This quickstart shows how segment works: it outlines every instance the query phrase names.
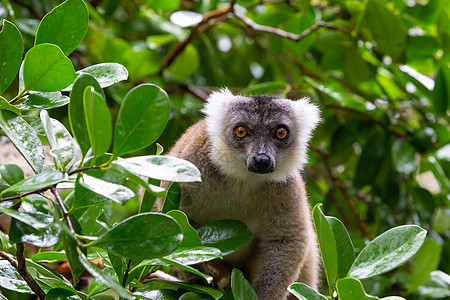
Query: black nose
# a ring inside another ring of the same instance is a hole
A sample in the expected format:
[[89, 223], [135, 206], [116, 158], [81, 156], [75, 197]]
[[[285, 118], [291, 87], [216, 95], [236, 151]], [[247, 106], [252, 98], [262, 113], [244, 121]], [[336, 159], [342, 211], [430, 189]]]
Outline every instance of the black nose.
[[267, 155], [262, 154], [255, 156], [253, 159], [255, 167], [260, 170], [266, 170], [270, 165], [270, 159]]

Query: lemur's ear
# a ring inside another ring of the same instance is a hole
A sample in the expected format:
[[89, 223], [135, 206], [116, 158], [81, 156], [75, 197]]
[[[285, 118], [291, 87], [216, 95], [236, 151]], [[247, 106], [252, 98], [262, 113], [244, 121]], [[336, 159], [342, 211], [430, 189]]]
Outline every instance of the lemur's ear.
[[226, 107], [227, 108], [230, 101], [236, 97], [227, 89], [229, 88], [223, 88], [219, 90], [212, 92], [207, 99], [206, 102], [204, 109], [202, 111], [205, 115], [210, 116], [214, 115], [215, 116], [222, 114], [226, 111]]
[[296, 119], [301, 132], [302, 138], [306, 138], [308, 142], [313, 131], [321, 121], [320, 112], [319, 107], [315, 104], [311, 102], [309, 98], [305, 97], [296, 101], [292, 101], [296, 116]]

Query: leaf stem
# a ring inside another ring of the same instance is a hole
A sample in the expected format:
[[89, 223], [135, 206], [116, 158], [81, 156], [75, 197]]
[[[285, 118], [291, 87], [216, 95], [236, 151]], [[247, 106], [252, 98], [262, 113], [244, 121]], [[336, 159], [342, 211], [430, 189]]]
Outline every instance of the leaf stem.
[[13, 104], [21, 99], [21, 98], [30, 94], [28, 90], [27, 92], [25, 89], [19, 93], [16, 97], [9, 101], [9, 104]]
[[128, 261], [127, 267], [125, 271], [122, 283], [122, 286], [125, 288], [126, 287], [126, 283], [129, 275], [129, 272], [131, 265], [132, 260], [130, 258]]

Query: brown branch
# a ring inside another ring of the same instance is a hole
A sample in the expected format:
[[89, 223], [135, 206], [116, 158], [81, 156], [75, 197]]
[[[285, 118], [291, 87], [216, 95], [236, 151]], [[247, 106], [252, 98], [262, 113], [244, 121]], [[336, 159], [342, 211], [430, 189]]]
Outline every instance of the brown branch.
[[67, 224], [75, 239], [75, 241], [78, 247], [80, 247], [82, 246], [78, 239], [77, 240], [78, 235], [74, 229], [73, 225], [70, 219], [70, 217], [64, 203], [63, 202], [58, 192], [55, 187], [55, 186], [50, 187], [51, 191], [54, 195], [62, 211]]
[[16, 251], [17, 261], [10, 255], [0, 250], [0, 256], [6, 260], [17, 270], [20, 275], [30, 287], [31, 289], [36, 295], [40, 299], [44, 299], [46, 295], [45, 293], [30, 274], [26, 266], [24, 252], [24, 247], [23, 243], [16, 243], [17, 250]]
[[170, 66], [174, 61], [183, 51], [187, 46], [188, 44], [192, 42], [194, 38], [198, 36], [198, 34], [205, 31], [217, 23], [211, 25], [207, 23], [212, 20], [221, 17], [225, 18], [220, 20], [227, 19], [226, 15], [234, 11], [235, 0], [231, 0], [229, 7], [225, 8], [217, 9], [213, 11], [205, 13], [203, 17], [202, 21], [192, 28], [190, 35], [186, 39], [175, 44], [175, 45], [168, 53], [163, 59], [161, 68], [159, 72], [160, 73], [166, 68]]
[[393, 128], [385, 124], [381, 121], [369, 114], [354, 108], [342, 106], [338, 104], [332, 104], [324, 103], [323, 102], [322, 107], [326, 108], [335, 109], [346, 111], [360, 115], [360, 116], [369, 120], [386, 131], [387, 132], [392, 134], [397, 137], [401, 138], [405, 138], [408, 139], [408, 136], [405, 135]]
[[348, 31], [346, 28], [329, 23], [322, 21], [320, 21], [299, 34], [295, 34], [278, 28], [262, 25], [258, 24], [249, 18], [237, 11], [233, 11], [234, 16], [235, 16], [242, 21], [248, 26], [257, 31], [264, 32], [277, 35], [281, 37], [289, 39], [297, 42], [303, 39], [315, 31], [322, 27], [338, 30], [348, 33]]
[[30, 95], [30, 93], [31, 92], [27, 91], [25, 93], [18, 98], [16, 97], [9, 101], [9, 104], [13, 104], [21, 99], [26, 96]]
[[332, 182], [341, 192], [347, 204], [350, 208], [354, 217], [355, 217], [363, 234], [370, 239], [371, 235], [353, 203], [352, 202], [348, 193], [345, 187], [335, 175], [334, 175], [330, 165], [329, 165], [328, 161], [329, 153], [317, 147], [312, 146], [310, 149], [320, 154], [323, 158], [324, 164], [327, 172]]

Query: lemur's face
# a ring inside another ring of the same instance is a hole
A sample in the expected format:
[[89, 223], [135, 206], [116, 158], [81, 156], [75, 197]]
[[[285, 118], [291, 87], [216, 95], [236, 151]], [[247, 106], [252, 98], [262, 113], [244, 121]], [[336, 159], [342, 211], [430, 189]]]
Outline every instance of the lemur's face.
[[296, 141], [296, 125], [292, 120], [293, 117], [289, 110], [289, 106], [269, 97], [261, 97], [249, 98], [243, 97], [237, 101], [228, 111], [227, 116], [229, 125], [225, 129], [224, 135], [227, 140], [229, 145], [237, 150], [235, 153], [238, 157], [236, 157], [249, 172], [262, 174], [275, 172], [278, 167], [283, 167], [283, 162], [286, 161], [286, 156], [293, 155], [291, 147], [295, 147]]
[[250, 181], [260, 182], [269, 181], [283, 181], [301, 169], [307, 158], [306, 149], [312, 131], [319, 121], [319, 110], [315, 105], [304, 99], [296, 101], [278, 98], [266, 95], [254, 96], [234, 96], [226, 89], [211, 95], [204, 110], [207, 116], [207, 129], [211, 144], [210, 158], [226, 176], [245, 182]]

